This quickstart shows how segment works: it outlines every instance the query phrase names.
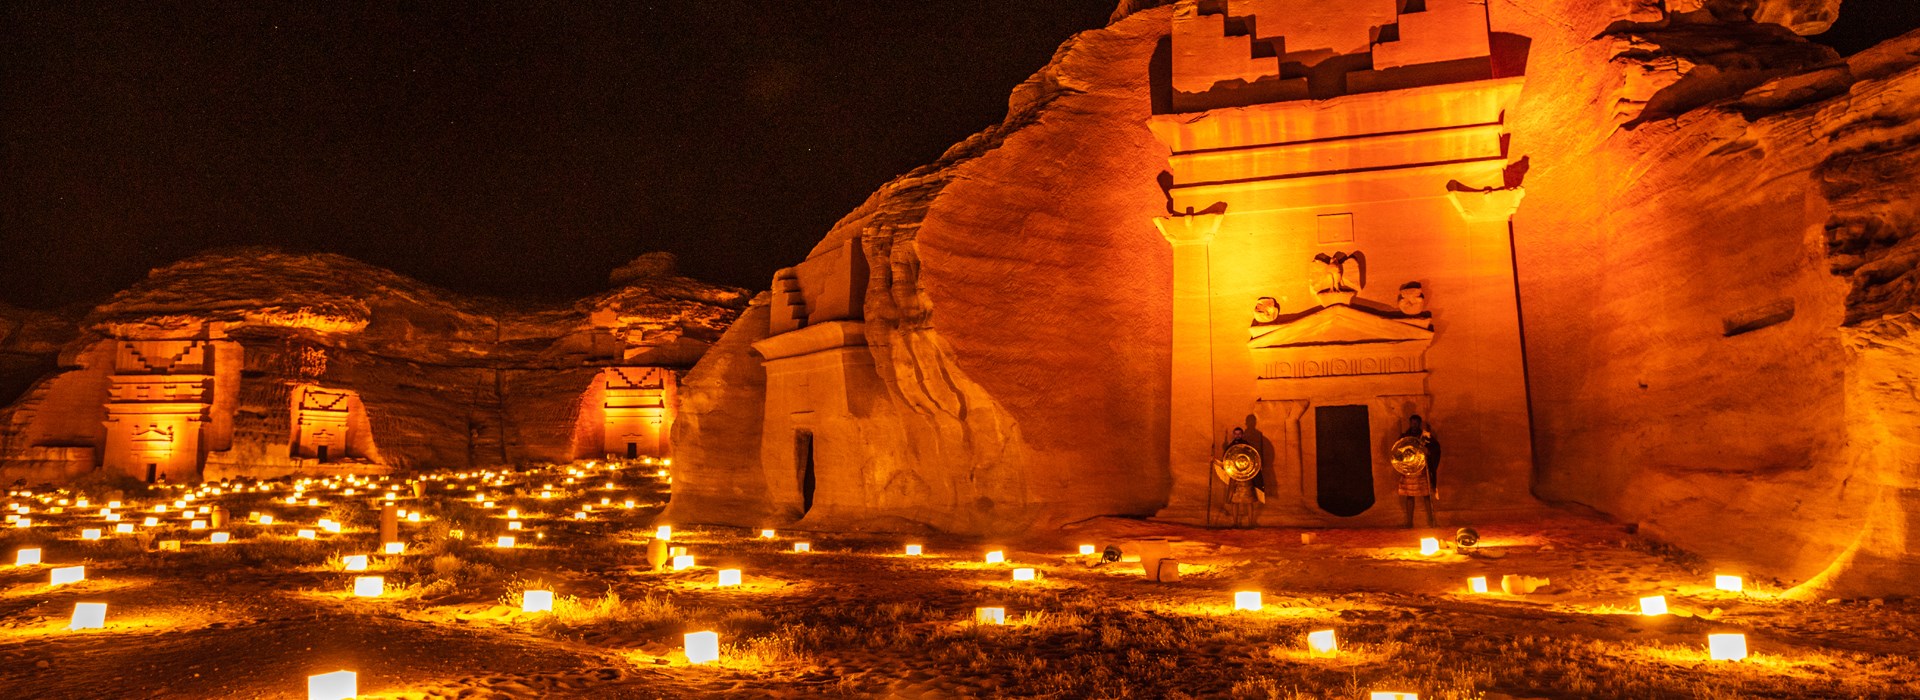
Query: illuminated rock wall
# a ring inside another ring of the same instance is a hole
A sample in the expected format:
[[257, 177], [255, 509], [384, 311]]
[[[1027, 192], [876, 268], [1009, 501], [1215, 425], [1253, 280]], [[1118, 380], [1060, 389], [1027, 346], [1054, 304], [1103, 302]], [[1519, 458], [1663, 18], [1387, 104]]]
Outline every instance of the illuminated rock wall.
[[[645, 456], [666, 456], [678, 373], [693, 364], [745, 304], [745, 294], [653, 270], [630, 276], [621, 287], [573, 304], [541, 307], [462, 297], [338, 256], [241, 251], [206, 254], [162, 269], [93, 311], [61, 354], [57, 371], [36, 381], [0, 413], [0, 478], [61, 481], [95, 472], [180, 481], [303, 473], [372, 472], [419, 467], [463, 467], [624, 455], [626, 438], [646, 443]], [[582, 442], [582, 422], [593, 426], [592, 442]]]
[[[1501, 164], [1446, 192], [1418, 191], [1463, 219], [1514, 203], [1511, 255], [1503, 262], [1493, 223], [1467, 269], [1516, 269], [1526, 417], [1514, 415], [1511, 363], [1499, 358], [1487, 407], [1475, 380], [1442, 386], [1437, 363], [1428, 392], [1466, 423], [1504, 415], [1453, 436], [1513, 465], [1531, 464], [1531, 491], [1545, 501], [1588, 505], [1708, 557], [1714, 566], [1828, 590], [1912, 593], [1920, 410], [1914, 397], [1914, 150], [1920, 40], [1911, 35], [1845, 61], [1795, 36], [1831, 22], [1839, 2], [1496, 2], [1487, 5], [1489, 71], [1524, 77], [1494, 130]], [[931, 527], [970, 532], [1007, 531], [1101, 514], [1154, 514], [1177, 500], [1175, 355], [1186, 330], [1175, 313], [1176, 252], [1151, 222], [1176, 212], [1180, 165], [1152, 131], [1153, 116], [1267, 103], [1306, 82], [1306, 113], [1336, 115], [1356, 97], [1315, 93], [1316, 71], [1263, 80], [1290, 50], [1259, 23], [1221, 24], [1219, 38], [1245, 37], [1245, 60], [1216, 70], [1243, 87], [1219, 95], [1176, 90], [1174, 63], [1221, 47], [1175, 51], [1176, 14], [1221, 3], [1126, 2], [1110, 27], [1077, 35], [1012, 96], [1008, 118], [881, 190], [831, 230], [807, 261], [773, 280], [766, 324], [737, 333], [752, 339], [710, 353], [693, 375], [739, 378], [757, 364], [767, 393], [690, 381], [686, 403], [702, 405], [702, 420], [676, 434], [677, 448], [705, 458], [684, 463], [675, 478], [675, 513], [747, 524]], [[864, 257], [868, 279], [858, 313], [799, 324], [811, 299], [849, 281], [826, 272], [852, 243]], [[1471, 274], [1432, 288], [1435, 354], [1446, 340]], [[1431, 273], [1379, 264], [1357, 299], [1387, 305], [1400, 284]], [[1259, 297], [1312, 292], [1274, 280], [1223, 309], [1245, 320]], [[1324, 5], [1397, 17], [1402, 5], [1358, 2]], [[807, 506], [800, 432], [812, 446], [813, 502]], [[1293, 253], [1248, 261], [1298, 275]], [[1318, 235], [1319, 222], [1273, 220], [1274, 226]], [[1341, 71], [1395, 72], [1372, 58]], [[1515, 467], [1498, 467], [1506, 493], [1513, 497]], [[1371, 33], [1360, 45], [1413, 39]], [[1365, 245], [1367, 220], [1355, 211], [1355, 233]], [[1268, 255], [1239, 247], [1219, 259]], [[1251, 131], [1229, 135], [1251, 144], [1268, 135]]]

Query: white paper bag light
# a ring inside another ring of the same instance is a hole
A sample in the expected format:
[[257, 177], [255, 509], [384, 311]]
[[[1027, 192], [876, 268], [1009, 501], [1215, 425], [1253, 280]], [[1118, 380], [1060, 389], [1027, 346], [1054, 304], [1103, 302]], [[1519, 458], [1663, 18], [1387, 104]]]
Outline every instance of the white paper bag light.
[[357, 687], [357, 676], [355, 672], [342, 670], [330, 673], [309, 676], [308, 691], [308, 700], [351, 700], [358, 696]]
[[702, 631], [684, 634], [684, 643], [687, 656], [690, 663], [695, 664], [702, 664], [716, 662], [719, 658], [719, 645], [717, 633], [710, 631]]
[[76, 604], [69, 626], [69, 630], [103, 629], [107, 605], [104, 603], [96, 603], [82, 602]]
[[1005, 625], [1005, 611], [1004, 607], [993, 606], [991, 607], [976, 607], [975, 612], [975, 624], [992, 625]]
[[1234, 595], [1234, 609], [1248, 611], [1258, 611], [1263, 608], [1262, 593], [1258, 591], [1236, 591]]
[[1320, 630], [1309, 633], [1308, 643], [1312, 656], [1320, 658], [1329, 658], [1337, 655], [1337, 642], [1334, 630]]
[[544, 612], [551, 612], [553, 601], [553, 592], [548, 590], [528, 590], [523, 593], [522, 611], [527, 613]]
[[380, 576], [362, 576], [354, 578], [354, 595], [358, 597], [380, 597], [384, 592], [384, 578]]
[[50, 573], [50, 586], [58, 586], [78, 582], [85, 579], [84, 566], [53, 568]]
[[1739, 661], [1747, 658], [1748, 652], [1745, 635], [1739, 633], [1709, 634], [1709, 647], [1711, 659], [1717, 661]]
[[1669, 610], [1667, 602], [1663, 596], [1649, 596], [1640, 599], [1641, 614], [1644, 616], [1658, 616], [1668, 614]]

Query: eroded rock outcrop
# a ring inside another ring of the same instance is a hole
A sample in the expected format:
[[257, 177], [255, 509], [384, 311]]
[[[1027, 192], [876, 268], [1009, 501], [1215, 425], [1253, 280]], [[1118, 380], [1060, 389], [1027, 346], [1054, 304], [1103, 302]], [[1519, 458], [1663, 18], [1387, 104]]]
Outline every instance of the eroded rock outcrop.
[[[1546, 500], [1590, 505], [1708, 557], [1715, 566], [1851, 594], [1913, 590], [1916, 530], [1914, 357], [1914, 116], [1920, 85], [1914, 34], [1845, 60], [1793, 35], [1819, 31], [1836, 16], [1839, 2], [1503, 2], [1488, 6], [1495, 51], [1524, 56], [1524, 88], [1501, 120], [1511, 203], [1533, 440], [1533, 491]], [[1111, 26], [1077, 36], [1014, 94], [1007, 121], [958, 145], [939, 161], [892, 182], [834, 228], [806, 262], [776, 277], [768, 331], [705, 359], [718, 376], [761, 364], [769, 396], [825, 396], [792, 403], [741, 391], [712, 402], [709, 420], [677, 437], [703, 451], [676, 482], [675, 511], [689, 518], [844, 526], [925, 526], [988, 533], [1100, 514], [1152, 514], [1169, 499], [1166, 456], [1171, 260], [1152, 219], [1167, 215], [1166, 151], [1146, 128], [1151, 115], [1168, 110], [1165, 40], [1174, 14], [1192, 3], [1122, 2]], [[678, 489], [708, 470], [765, 482], [764, 508], [729, 518], [702, 489]], [[854, 281], [860, 303], [836, 306], [816, 291]], [[727, 405], [760, 400], [758, 445], [744, 444], [755, 412]], [[836, 261], [855, 249], [865, 266], [850, 273]]]
[[58, 371], [39, 380], [0, 414], [0, 471], [9, 479], [66, 479], [100, 469], [139, 478], [186, 479], [312, 471], [487, 465], [592, 457], [624, 451], [664, 457], [667, 425], [670, 417], [677, 372], [691, 366], [745, 306], [746, 294], [658, 271], [577, 303], [537, 305], [463, 297], [345, 257], [246, 249], [208, 253], [163, 268], [91, 311], [59, 353]]

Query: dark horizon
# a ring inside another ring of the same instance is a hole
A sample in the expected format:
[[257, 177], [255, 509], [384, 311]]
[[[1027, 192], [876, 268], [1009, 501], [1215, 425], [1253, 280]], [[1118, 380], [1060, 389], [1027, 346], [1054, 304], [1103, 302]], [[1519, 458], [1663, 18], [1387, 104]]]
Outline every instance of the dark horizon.
[[[1008, 94], [1075, 32], [1102, 27], [1116, 0], [992, 1], [849, 7], [766, 2], [666, 9], [617, 3], [531, 3], [508, 6], [336, 6], [274, 1], [231, 6], [127, 5], [103, 13], [58, 3], [0, 9], [0, 89], [12, 98], [0, 104], [0, 251], [0, 302], [34, 309], [96, 303], [161, 266], [209, 249], [253, 245], [342, 254], [462, 293], [525, 299], [573, 299], [607, 288], [607, 272], [644, 252], [675, 252], [683, 274], [721, 284], [760, 290], [776, 268], [794, 263], [873, 190], [1004, 117]], [[1920, 24], [1906, 0], [1847, 0], [1834, 30], [1814, 38], [1849, 55]]]

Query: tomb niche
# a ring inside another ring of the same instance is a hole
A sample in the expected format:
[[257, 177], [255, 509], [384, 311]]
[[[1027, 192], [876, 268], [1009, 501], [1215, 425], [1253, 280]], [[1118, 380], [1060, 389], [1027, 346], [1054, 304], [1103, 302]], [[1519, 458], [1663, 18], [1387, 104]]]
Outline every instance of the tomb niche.
[[599, 380], [602, 440], [600, 454], [617, 459], [666, 458], [671, 456], [670, 436], [678, 381], [673, 370], [657, 367], [610, 367], [602, 369]]
[[868, 347], [863, 305], [870, 271], [857, 239], [818, 251], [798, 266], [777, 271], [772, 286], [768, 337], [753, 343], [751, 349], [765, 361], [766, 395], [760, 461], [765, 473], [771, 510], [797, 520], [814, 513], [865, 506], [866, 419], [872, 412], [870, 404], [887, 393]]
[[1152, 118], [1152, 131], [1171, 151], [1166, 192], [1173, 215], [1156, 220], [1174, 255], [1170, 461], [1174, 486], [1161, 518], [1221, 523], [1226, 488], [1209, 474], [1233, 427], [1243, 428], [1264, 460], [1258, 522], [1271, 525], [1391, 525], [1403, 522], [1388, 448], [1418, 414], [1446, 447], [1435, 507], [1443, 521], [1531, 510], [1531, 449], [1509, 221], [1520, 198], [1504, 121], [1525, 80], [1489, 30], [1486, 5], [1465, 0], [1347, 3], [1318, 9], [1276, 0], [1231, 0], [1180, 5], [1173, 18], [1169, 110]]
[[299, 385], [292, 393], [296, 419], [290, 450], [292, 459], [304, 465], [323, 465], [345, 463], [378, 463], [378, 459], [364, 405], [356, 391], [310, 385]]
[[112, 374], [109, 378], [102, 469], [147, 481], [197, 482], [207, 447], [202, 439], [213, 401], [213, 383], [216, 352], [210, 338], [187, 339], [117, 339]]

